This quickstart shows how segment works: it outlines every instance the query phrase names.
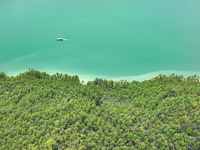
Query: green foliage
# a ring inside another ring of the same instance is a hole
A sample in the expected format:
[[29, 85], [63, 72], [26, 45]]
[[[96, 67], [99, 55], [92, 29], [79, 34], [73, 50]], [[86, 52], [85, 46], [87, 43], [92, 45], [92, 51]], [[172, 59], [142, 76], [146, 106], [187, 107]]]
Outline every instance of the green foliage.
[[2, 79], [6, 78], [6, 74], [4, 72], [0, 72], [0, 79]]
[[46, 141], [45, 144], [45, 149], [51, 150], [56, 149], [57, 149], [56, 142], [55, 140], [51, 139], [50, 139]]
[[186, 78], [173, 74], [169, 76], [160, 75], [152, 79], [141, 82], [134, 81], [128, 82], [123, 80], [118, 82], [110, 81], [96, 78], [94, 81], [90, 81], [85, 85], [80, 84], [79, 76], [70, 76], [66, 74], [58, 74], [50, 75], [45, 72], [41, 72], [32, 69], [15, 77], [7, 77], [4, 72], [0, 74], [0, 149], [29, 149], [34, 150], [47, 149], [51, 150], [62, 149], [80, 149], [84, 150], [91, 149], [112, 149], [116, 150], [125, 149], [129, 150], [132, 149], [146, 150], [161, 149], [200, 149], [200, 88], [199, 77], [196, 75]]

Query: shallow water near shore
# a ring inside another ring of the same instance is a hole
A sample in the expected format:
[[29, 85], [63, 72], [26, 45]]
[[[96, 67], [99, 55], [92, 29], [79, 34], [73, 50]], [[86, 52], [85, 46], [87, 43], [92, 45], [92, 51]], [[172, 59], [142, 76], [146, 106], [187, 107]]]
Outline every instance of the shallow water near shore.
[[[86, 81], [98, 77], [119, 80], [119, 79], [136, 80], [141, 81], [162, 73], [167, 74], [173, 73], [187, 75], [200, 74], [200, 41], [200, 1], [196, 0], [186, 1], [188, 0], [179, 0], [175, 1], [171, 0], [154, 0], [150, 1], [146, 0], [84, 0], [37, 0], [33, 1], [21, 0], [16, 1], [12, 0], [0, 0], [0, 72], [4, 72], [9, 75], [14, 75], [26, 71], [30, 68], [32, 68], [49, 73], [61, 72], [80, 76], [80, 78]], [[67, 40], [61, 41], [55, 41], [59, 36]]]

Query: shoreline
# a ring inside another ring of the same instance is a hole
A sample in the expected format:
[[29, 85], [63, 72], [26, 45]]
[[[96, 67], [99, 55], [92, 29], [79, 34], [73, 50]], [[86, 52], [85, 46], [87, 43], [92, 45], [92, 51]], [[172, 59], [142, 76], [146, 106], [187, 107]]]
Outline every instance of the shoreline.
[[[143, 81], [148, 80], [159, 75], [159, 74], [166, 75], [170, 75], [174, 73], [176, 75], [183, 75], [185, 77], [192, 76], [196, 74], [196, 75], [200, 75], [200, 72], [184, 71], [167, 70], [162, 70], [164, 71], [157, 71], [144, 74], [139, 75], [129, 76], [113, 77], [99, 77], [97, 76], [97, 78], [102, 79], [104, 79], [116, 81], [125, 80], [129, 82], [133, 81], [133, 80], [142, 82]], [[84, 81], [84, 83], [87, 83], [89, 81], [93, 81], [96, 77], [94, 78], [92, 78], [93, 76], [92, 77], [88, 75], [87, 78], [81, 77], [81, 75], [79, 75], [78, 74], [80, 81]]]
[[[116, 81], [125, 80], [129, 82], [133, 81], [133, 80], [141, 82], [147, 80], [148, 80], [159, 75], [159, 74], [166, 75], [171, 75], [173, 72], [176, 75], [183, 75], [185, 77], [191, 76], [197, 74], [195, 75], [200, 75], [200, 72], [190, 71], [186, 71], [168, 70], [164, 70], [151, 72], [144, 74], [135, 75], [131, 76], [125, 76], [115, 77], [109, 76], [111, 77], [100, 75], [90, 75], [74, 73], [59, 70], [55, 71], [47, 69], [45, 71], [42, 69], [36, 69], [41, 72], [45, 72], [51, 75], [52, 75], [58, 72], [58, 73], [67, 74], [71, 76], [77, 75], [79, 77], [81, 85], [87, 85], [88, 80], [89, 81], [92, 81], [96, 79], [96, 78], [103, 79], [111, 80]], [[9, 76], [16, 76], [20, 74], [21, 73], [28, 71], [28, 69], [22, 69], [18, 71], [0, 71], [3, 72]]]

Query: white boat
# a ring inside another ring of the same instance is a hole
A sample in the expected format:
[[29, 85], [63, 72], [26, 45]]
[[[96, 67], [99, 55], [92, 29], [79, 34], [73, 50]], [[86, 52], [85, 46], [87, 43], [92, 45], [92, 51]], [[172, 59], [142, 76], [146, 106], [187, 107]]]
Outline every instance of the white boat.
[[57, 38], [58, 41], [63, 41], [65, 39], [63, 38]]

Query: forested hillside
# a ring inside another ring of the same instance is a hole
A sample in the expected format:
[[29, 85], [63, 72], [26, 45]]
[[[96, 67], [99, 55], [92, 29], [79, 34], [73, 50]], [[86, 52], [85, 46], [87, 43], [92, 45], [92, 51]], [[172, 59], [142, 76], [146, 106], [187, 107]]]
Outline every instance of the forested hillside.
[[88, 150], [92, 149], [127, 150], [135, 149], [142, 150], [166, 149], [183, 150], [195, 150], [200, 149], [200, 88], [199, 77], [195, 75], [191, 77], [185, 78], [182, 76], [177, 76], [173, 74], [169, 76], [160, 75], [150, 80], [139, 82], [135, 81], [129, 82], [125, 81], [115, 82], [96, 78], [94, 81], [90, 81], [85, 85], [80, 84], [79, 76], [70, 76], [66, 74], [58, 74], [50, 75], [46, 73], [33, 70], [30, 70], [15, 77], [8, 77], [5, 73], [0, 73], [0, 149], [3, 150], [31, 149], [36, 150], [55, 149], [79, 149]]

